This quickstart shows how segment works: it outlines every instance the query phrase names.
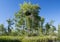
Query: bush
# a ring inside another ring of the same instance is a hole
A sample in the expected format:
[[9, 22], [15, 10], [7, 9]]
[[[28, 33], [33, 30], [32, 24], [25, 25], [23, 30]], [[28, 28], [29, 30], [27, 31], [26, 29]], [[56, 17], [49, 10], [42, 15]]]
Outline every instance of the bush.
[[1, 36], [0, 38], [0, 42], [21, 42], [22, 38], [23, 37], [19, 37], [7, 36]]
[[[53, 39], [48, 37], [28, 37], [26, 38], [25, 38], [21, 41], [24, 42], [53, 42]], [[55, 37], [55, 39], [56, 39], [56, 38]]]
[[46, 36], [42, 37], [38, 36], [34, 37], [36, 36], [32, 37], [25, 37], [13, 36], [0, 36], [0, 42], [54, 42], [52, 41], [57, 39], [55, 38], [48, 37]]

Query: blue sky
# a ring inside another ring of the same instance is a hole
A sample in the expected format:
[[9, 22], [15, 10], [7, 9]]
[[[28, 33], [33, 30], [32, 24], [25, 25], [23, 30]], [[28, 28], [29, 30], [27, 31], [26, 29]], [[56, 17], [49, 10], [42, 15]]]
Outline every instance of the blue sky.
[[[54, 25], [57, 27], [60, 22], [60, 0], [30, 0], [31, 3], [34, 4], [38, 4], [41, 8], [41, 10], [39, 14], [41, 15], [39, 16], [43, 16], [45, 18], [45, 22], [49, 22], [50, 20], [54, 20], [54, 22], [55, 20]], [[9, 18], [13, 18], [16, 11], [17, 12], [20, 8], [19, 4], [21, 4], [25, 1], [28, 2], [30, 1], [28, 0], [0, 0], [0, 24], [3, 23], [6, 27], [7, 25], [6, 20]]]

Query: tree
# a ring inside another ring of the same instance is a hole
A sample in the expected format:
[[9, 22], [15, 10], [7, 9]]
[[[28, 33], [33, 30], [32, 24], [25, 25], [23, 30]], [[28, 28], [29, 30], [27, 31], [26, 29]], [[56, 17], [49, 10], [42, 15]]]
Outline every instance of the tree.
[[38, 13], [39, 13], [40, 7], [38, 5], [34, 5], [30, 3], [25, 3], [20, 5], [20, 9], [18, 13], [15, 14], [16, 26], [16, 27], [21, 28], [23, 28], [24, 31], [26, 27], [29, 32], [32, 31], [32, 32], [36, 30], [38, 30], [39, 20], [40, 22], [40, 17]]
[[14, 24], [11, 19], [9, 19], [7, 20], [8, 26], [8, 36], [11, 32], [12, 26]]
[[56, 35], [54, 31], [56, 30], [56, 27], [55, 26], [51, 26], [49, 30], [49, 35], [53, 35], [52, 36]]
[[52, 19], [48, 24], [47, 22], [45, 26], [46, 30], [46, 34], [47, 33], [51, 35], [53, 35], [55, 30], [56, 30], [56, 27], [53, 25], [54, 21]]
[[49, 34], [51, 35], [55, 35], [55, 32], [54, 32], [56, 29], [57, 28], [53, 25], [54, 21], [52, 19], [49, 24], [50, 24]]
[[45, 25], [46, 31], [46, 35], [50, 34], [49, 33], [50, 26], [49, 23], [46, 23]]
[[58, 38], [60, 38], [60, 23], [58, 26]]
[[45, 18], [41, 17], [40, 24], [41, 31], [43, 34], [43, 29], [44, 19]]
[[3, 24], [0, 24], [0, 34], [2, 35], [6, 33], [6, 30]]

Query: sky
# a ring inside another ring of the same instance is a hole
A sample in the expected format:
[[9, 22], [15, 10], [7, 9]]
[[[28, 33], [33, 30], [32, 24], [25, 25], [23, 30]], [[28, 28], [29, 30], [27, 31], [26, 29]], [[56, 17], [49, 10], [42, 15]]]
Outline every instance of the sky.
[[54, 25], [57, 27], [60, 22], [60, 0], [0, 0], [0, 24], [5, 24], [3, 25], [7, 26], [7, 24], [6, 20], [9, 18], [13, 18], [15, 13], [20, 9], [20, 6], [18, 6], [24, 2], [24, 1], [29, 2], [31, 2], [33, 4], [38, 4], [41, 8], [39, 15], [45, 18], [45, 23], [48, 22], [50, 22], [50, 20], [54, 20]]

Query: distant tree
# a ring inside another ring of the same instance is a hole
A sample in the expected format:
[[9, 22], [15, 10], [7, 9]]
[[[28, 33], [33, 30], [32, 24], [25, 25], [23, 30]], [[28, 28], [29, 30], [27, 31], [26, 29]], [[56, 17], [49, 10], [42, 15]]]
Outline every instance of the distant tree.
[[49, 35], [53, 35], [51, 36], [56, 35], [54, 31], [56, 31], [56, 27], [55, 26], [51, 26], [49, 30]]
[[48, 35], [49, 34], [50, 24], [48, 23], [45, 24], [46, 31], [46, 35]]
[[9, 19], [7, 20], [8, 26], [8, 34], [12, 33], [11, 32], [12, 26], [14, 24], [11, 19]]
[[52, 19], [50, 22], [45, 24], [46, 31], [46, 35], [47, 34], [51, 35], [55, 33], [53, 32], [57, 29], [56, 28], [53, 24], [54, 24], [54, 21]]
[[44, 21], [45, 20], [42, 16], [40, 22], [41, 31], [43, 34], [43, 30], [44, 28], [43, 29], [44, 25], [43, 27]]
[[6, 33], [6, 30], [3, 24], [0, 24], [0, 34], [2, 35]]
[[58, 26], [58, 38], [60, 38], [60, 23]]
[[50, 35], [54, 35], [55, 32], [53, 31], [56, 31], [56, 27], [52, 24], [54, 24], [54, 21], [52, 19], [49, 24], [50, 24], [50, 28], [49, 33], [50, 31]]
[[53, 32], [57, 29], [56, 28], [55, 26], [52, 26], [52, 30]]

